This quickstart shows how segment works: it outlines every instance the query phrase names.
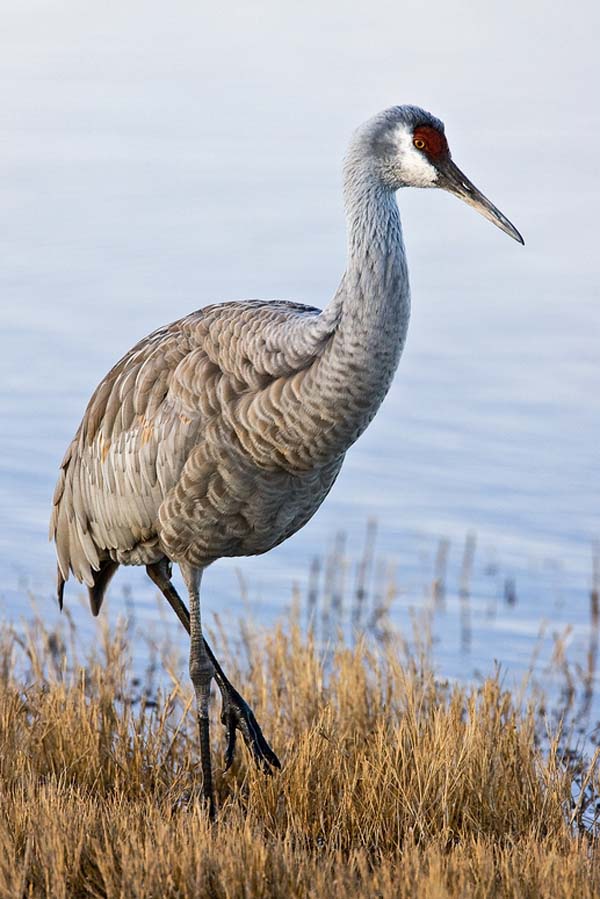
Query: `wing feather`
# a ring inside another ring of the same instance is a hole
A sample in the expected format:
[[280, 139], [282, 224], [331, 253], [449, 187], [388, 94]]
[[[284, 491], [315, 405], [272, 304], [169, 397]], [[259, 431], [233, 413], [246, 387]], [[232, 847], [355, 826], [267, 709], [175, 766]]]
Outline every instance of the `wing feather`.
[[[91, 398], [78, 431], [63, 460], [55, 493], [50, 533], [56, 544], [59, 567], [65, 580], [71, 570], [79, 580], [93, 586], [93, 575], [108, 557], [117, 562], [131, 560], [144, 561], [144, 545], [156, 554], [161, 504], [178, 483], [191, 453], [203, 440], [212, 440], [215, 454], [226, 454], [225, 445], [220, 450], [222, 408], [234, 406], [241, 397], [254, 393], [277, 381], [276, 394], [280, 396], [289, 377], [310, 365], [330, 335], [334, 324], [314, 309], [280, 301], [248, 301], [211, 306], [150, 334], [125, 355], [101, 382]], [[234, 509], [225, 483], [214, 477], [204, 485], [216, 517]], [[266, 407], [259, 427], [268, 428], [268, 411]], [[196, 491], [202, 483], [202, 472], [196, 472]], [[193, 516], [194, 498], [190, 498], [190, 511]]]

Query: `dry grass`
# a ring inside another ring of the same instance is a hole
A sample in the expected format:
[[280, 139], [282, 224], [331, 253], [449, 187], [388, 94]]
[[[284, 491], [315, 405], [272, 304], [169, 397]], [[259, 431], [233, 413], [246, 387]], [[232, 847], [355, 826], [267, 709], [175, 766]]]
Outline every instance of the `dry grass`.
[[[106, 635], [98, 660], [77, 666], [58, 640], [37, 624], [22, 637], [6, 630], [0, 650], [0, 897], [227, 897], [349, 896], [386, 897], [584, 897], [600, 895], [597, 840], [582, 822], [598, 795], [598, 774], [590, 768], [574, 791], [572, 774], [561, 761], [557, 739], [542, 753], [537, 747], [534, 713], [519, 712], [496, 678], [470, 690], [438, 685], [426, 664], [407, 657], [393, 643], [385, 648], [364, 642], [352, 650], [340, 645], [323, 658], [296, 625], [243, 638], [244, 653], [224, 652], [221, 661], [252, 704], [267, 736], [284, 761], [283, 772], [269, 780], [249, 766], [243, 749], [233, 771], [216, 781], [221, 814], [213, 827], [193, 797], [197, 745], [186, 678], [153, 703], [133, 702], [125, 642], [119, 634]], [[215, 721], [213, 737], [218, 758], [222, 731]]]

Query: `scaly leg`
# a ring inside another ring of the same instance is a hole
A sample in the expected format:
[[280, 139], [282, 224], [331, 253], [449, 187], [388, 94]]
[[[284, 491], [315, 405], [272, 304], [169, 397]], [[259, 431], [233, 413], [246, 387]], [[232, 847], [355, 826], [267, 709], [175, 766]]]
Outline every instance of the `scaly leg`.
[[[203, 637], [205, 650], [214, 670], [214, 676], [222, 696], [223, 702], [221, 720], [225, 727], [227, 743], [225, 755], [225, 772], [232, 765], [235, 749], [237, 730], [241, 732], [244, 740], [256, 763], [266, 773], [271, 773], [271, 767], [280, 768], [280, 762], [264, 737], [251, 709], [244, 699], [228, 680], [206, 640]], [[161, 591], [174, 610], [185, 629], [190, 633], [190, 614], [170, 580], [170, 564], [166, 559], [146, 567], [148, 575]]]
[[190, 612], [189, 616], [190, 632], [189, 672], [195, 690], [200, 742], [200, 757], [202, 772], [202, 796], [208, 805], [209, 817], [213, 820], [215, 816], [215, 808], [210, 750], [209, 715], [210, 687], [215, 670], [205, 646], [201, 626], [200, 603], [199, 593], [202, 570], [183, 564], [181, 568], [190, 599]]

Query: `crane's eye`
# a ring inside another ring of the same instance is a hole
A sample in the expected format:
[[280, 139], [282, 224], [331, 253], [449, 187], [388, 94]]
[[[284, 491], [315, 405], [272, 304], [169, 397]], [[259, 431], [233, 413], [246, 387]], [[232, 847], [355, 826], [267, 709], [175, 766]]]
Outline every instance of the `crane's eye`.
[[415, 138], [413, 142], [414, 146], [418, 149], [421, 150], [425, 149], [426, 144], [424, 140], [420, 138]]

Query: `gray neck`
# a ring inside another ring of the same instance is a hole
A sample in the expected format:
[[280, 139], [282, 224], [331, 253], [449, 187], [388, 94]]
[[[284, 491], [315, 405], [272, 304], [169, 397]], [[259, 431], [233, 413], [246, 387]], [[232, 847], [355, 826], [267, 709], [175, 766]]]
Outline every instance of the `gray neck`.
[[385, 186], [372, 171], [350, 156], [346, 163], [344, 191], [348, 237], [348, 263], [341, 287], [341, 325], [345, 324], [366, 341], [365, 350], [380, 348], [387, 342], [395, 344], [404, 342], [410, 310], [408, 274], [399, 212], [394, 192]]
[[406, 278], [405, 255], [399, 211], [394, 192], [385, 186], [368, 167], [364, 168], [350, 158], [345, 165], [344, 192], [348, 242], [348, 252], [347, 275], [352, 275], [362, 282], [364, 288], [377, 290], [387, 286], [389, 276], [395, 277], [402, 267], [402, 275]]
[[334, 333], [321, 360], [321, 400], [338, 411], [337, 420], [331, 435], [341, 453], [346, 451], [371, 421], [389, 388], [404, 346], [410, 314], [410, 296], [408, 274], [399, 212], [394, 193], [386, 188], [360, 157], [350, 154], [345, 167], [345, 199], [348, 233], [348, 264], [337, 293], [323, 313], [323, 318], [336, 322]]

